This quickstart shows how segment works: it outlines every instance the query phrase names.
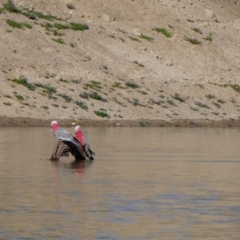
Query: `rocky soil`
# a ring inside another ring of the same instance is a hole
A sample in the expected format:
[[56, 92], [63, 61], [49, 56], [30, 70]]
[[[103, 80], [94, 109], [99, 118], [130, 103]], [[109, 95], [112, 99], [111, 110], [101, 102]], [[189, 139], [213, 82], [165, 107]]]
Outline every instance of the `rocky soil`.
[[48, 124], [50, 119], [56, 119], [66, 124], [77, 122], [93, 125], [185, 126], [238, 126], [240, 109], [240, 80], [239, 76], [240, 56], [240, 1], [236, 0], [147, 0], [123, 0], [119, 1], [105, 0], [30, 0], [16, 0], [12, 1], [0, 0], [0, 122], [0, 126], [42, 126]]

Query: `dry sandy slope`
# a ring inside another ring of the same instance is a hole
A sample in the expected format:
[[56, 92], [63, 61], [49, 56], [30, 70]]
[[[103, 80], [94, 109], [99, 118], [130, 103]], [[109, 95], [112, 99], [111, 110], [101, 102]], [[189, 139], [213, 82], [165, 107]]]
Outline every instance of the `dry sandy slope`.
[[[25, 8], [46, 14], [51, 14], [63, 19], [51, 21], [40, 19], [31, 20], [21, 14], [5, 12], [0, 14], [0, 69], [0, 96], [1, 116], [14, 117], [27, 117], [45, 119], [102, 119], [94, 111], [106, 112], [114, 120], [158, 119], [168, 121], [176, 119], [202, 119], [211, 120], [238, 119], [240, 108], [240, 95], [232, 87], [238, 88], [239, 81], [240, 37], [240, 2], [236, 0], [201, 1], [185, 0], [159, 1], [127, 0], [116, 1], [104, 0], [74, 0], [28, 1], [14, 0], [15, 5], [20, 9]], [[48, 31], [42, 26], [45, 22], [67, 24], [73, 22], [87, 24], [90, 28], [85, 31], [75, 31], [70, 29], [57, 31], [63, 36], [54, 36], [53, 31]], [[32, 91], [25, 87], [12, 82], [7, 79], [19, 78], [23, 76], [31, 83], [39, 83], [53, 87], [57, 90], [50, 97], [39, 87]], [[32, 28], [19, 29], [10, 27], [7, 23], [8, 19], [31, 24]], [[80, 94], [90, 94], [94, 92], [101, 96], [105, 101], [81, 98]], [[152, 29], [154, 28], [165, 28], [174, 35], [168, 38]], [[185, 40], [186, 37], [200, 40], [202, 45], [195, 45]], [[87, 104], [88, 110], [83, 109], [77, 105], [76, 101]], [[137, 84], [138, 88], [131, 88], [125, 84], [130, 82]], [[140, 34], [152, 38], [152, 42], [142, 38]], [[65, 44], [60, 44], [51, 39], [62, 39]], [[96, 81], [99, 88], [93, 89], [94, 85], [90, 81]], [[71, 10], [66, 5], [70, 3], [76, 8]], [[69, 103], [58, 94], [69, 97]], [[194, 32], [192, 28], [198, 28], [202, 33]], [[212, 42], [205, 40], [203, 40], [211, 35]], [[8, 1], [0, 0], [1, 6]], [[16, 98], [20, 95], [23, 99]]]

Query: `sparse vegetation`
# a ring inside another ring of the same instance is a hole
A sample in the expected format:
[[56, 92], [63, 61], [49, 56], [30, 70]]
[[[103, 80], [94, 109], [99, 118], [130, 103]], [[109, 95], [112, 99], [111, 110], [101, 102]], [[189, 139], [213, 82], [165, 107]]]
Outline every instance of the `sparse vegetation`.
[[141, 38], [148, 41], [149, 41], [151, 42], [155, 39], [146, 35], [141, 34], [139, 37], [140, 38]]
[[64, 40], [60, 38], [56, 39], [52, 38], [52, 40], [56, 42], [61, 44], [65, 44]]
[[167, 101], [168, 104], [173, 106], [177, 106], [173, 100], [169, 99]]
[[127, 84], [125, 85], [134, 89], [139, 88], [141, 87], [137, 84], [133, 82], [128, 81], [124, 84]]
[[6, 21], [8, 25], [14, 28], [17, 28], [22, 29], [23, 27], [22, 23], [18, 22], [17, 22], [13, 20], [8, 19], [7, 21]]
[[96, 90], [98, 90], [102, 88], [100, 85], [101, 85], [101, 83], [97, 81], [91, 80], [93, 81], [89, 81], [91, 82], [85, 84], [85, 88], [90, 88]]
[[192, 28], [192, 30], [200, 34], [202, 34], [202, 31], [198, 28]]
[[141, 63], [139, 63], [136, 61], [133, 62], [138, 65], [139, 67], [143, 67], [145, 66]]
[[57, 17], [50, 14], [46, 14], [40, 13], [42, 12], [31, 11], [31, 15], [32, 14], [38, 17], [39, 18], [44, 19], [49, 21], [58, 20], [62, 20], [62, 19]]
[[196, 105], [202, 108], [206, 108], [209, 109], [211, 108], [207, 105], [199, 102], [195, 102]]
[[230, 84], [229, 86], [233, 89], [239, 93], [240, 93], [240, 85], [236, 84]]
[[45, 110], [48, 110], [50, 108], [47, 106], [43, 106], [41, 107]]
[[69, 29], [69, 25], [58, 23], [54, 23], [54, 25], [53, 26], [59, 30], [62, 30]]
[[11, 106], [11, 103], [9, 102], [3, 102], [3, 104], [7, 106]]
[[52, 94], [57, 92], [56, 88], [53, 87], [48, 84], [44, 85], [46, 84], [39, 83], [35, 83], [33, 84], [37, 87], [43, 88], [44, 89], [44, 93], [49, 94], [47, 95], [52, 95]]
[[200, 41], [195, 38], [190, 38], [185, 36], [185, 38], [184, 39], [189, 42], [195, 45], [201, 45], [202, 44], [201, 41]]
[[170, 37], [172, 37], [172, 33], [168, 31], [164, 28], [154, 28], [151, 30], [155, 30], [154, 31], [162, 33], [163, 35], [169, 38]]
[[92, 92], [90, 93], [89, 94], [89, 98], [90, 98], [104, 102], [107, 102], [107, 99], [103, 98], [96, 92]]
[[78, 99], [75, 103], [76, 105], [83, 109], [87, 110], [88, 108], [88, 106], [86, 105], [87, 104], [81, 101], [78, 101]]
[[173, 95], [172, 97], [177, 100], [181, 102], [185, 102], [185, 100], [179, 95], [181, 94], [175, 93], [174, 97]]
[[80, 97], [85, 99], [89, 99], [89, 94], [86, 92], [84, 92], [79, 95]]
[[65, 99], [66, 102], [71, 102], [72, 100], [73, 99], [69, 96], [65, 94], [58, 94], [58, 96], [63, 97], [61, 98]]
[[7, 80], [21, 85], [22, 85], [26, 87], [30, 90], [34, 91], [35, 90], [35, 86], [33, 84], [29, 83], [26, 77], [22, 76], [21, 75], [19, 79], [16, 78], [10, 79]]
[[136, 41], [141, 42], [138, 38], [130, 36], [129, 38], [133, 41]]
[[211, 99], [215, 98], [215, 96], [211, 94], [207, 94], [209, 95], [205, 95], [207, 99]]
[[110, 118], [110, 115], [105, 111], [97, 110], [99, 111], [94, 111], [95, 114], [100, 117], [105, 118]]
[[79, 23], [72, 22], [70, 23], [70, 27], [72, 30], [79, 31], [77, 30], [84, 31], [86, 30], [90, 28], [89, 27], [88, 25]]
[[211, 35], [207, 36], [206, 38], [202, 38], [207, 41], [212, 42], [213, 39]]
[[21, 10], [17, 8], [13, 2], [14, 1], [8, 0], [8, 2], [7, 3], [3, 5], [6, 10], [11, 13], [21, 13]]
[[9, 98], [13, 98], [9, 95], [3, 95], [3, 97]]
[[122, 83], [116, 82], [111, 86], [114, 88], [119, 88], [123, 89], [124, 87], [120, 84]]
[[24, 97], [22, 95], [15, 93], [15, 97], [20, 101], [24, 100]]
[[221, 105], [219, 103], [213, 102], [213, 106], [214, 104], [219, 110], [221, 107]]

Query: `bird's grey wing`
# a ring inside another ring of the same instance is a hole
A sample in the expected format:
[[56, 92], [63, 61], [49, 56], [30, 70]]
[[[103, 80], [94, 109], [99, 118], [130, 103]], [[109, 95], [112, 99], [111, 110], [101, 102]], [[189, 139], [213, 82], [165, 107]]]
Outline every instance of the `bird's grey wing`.
[[55, 136], [59, 139], [67, 141], [71, 141], [73, 140], [73, 136], [66, 130], [62, 128], [60, 128], [55, 132]]
[[91, 154], [95, 155], [95, 153], [93, 152], [87, 139], [84, 135], [83, 137], [86, 144], [87, 149], [89, 150]]

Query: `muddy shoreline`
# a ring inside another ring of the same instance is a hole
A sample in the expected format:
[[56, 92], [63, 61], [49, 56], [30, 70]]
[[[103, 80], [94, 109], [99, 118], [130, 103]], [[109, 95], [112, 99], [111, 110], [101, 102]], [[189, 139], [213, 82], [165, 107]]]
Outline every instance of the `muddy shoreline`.
[[61, 126], [65, 126], [65, 127], [74, 125], [79, 124], [84, 127], [127, 127], [240, 127], [240, 119], [232, 119], [216, 121], [212, 120], [200, 119], [177, 119], [169, 121], [162, 120], [158, 119], [154, 120], [145, 119], [129, 120], [104, 120], [80, 119], [78, 123], [75, 122], [71, 119], [40, 119], [20, 117], [12, 117], [0, 116], [0, 127], [49, 127], [52, 120], [58, 120]]

